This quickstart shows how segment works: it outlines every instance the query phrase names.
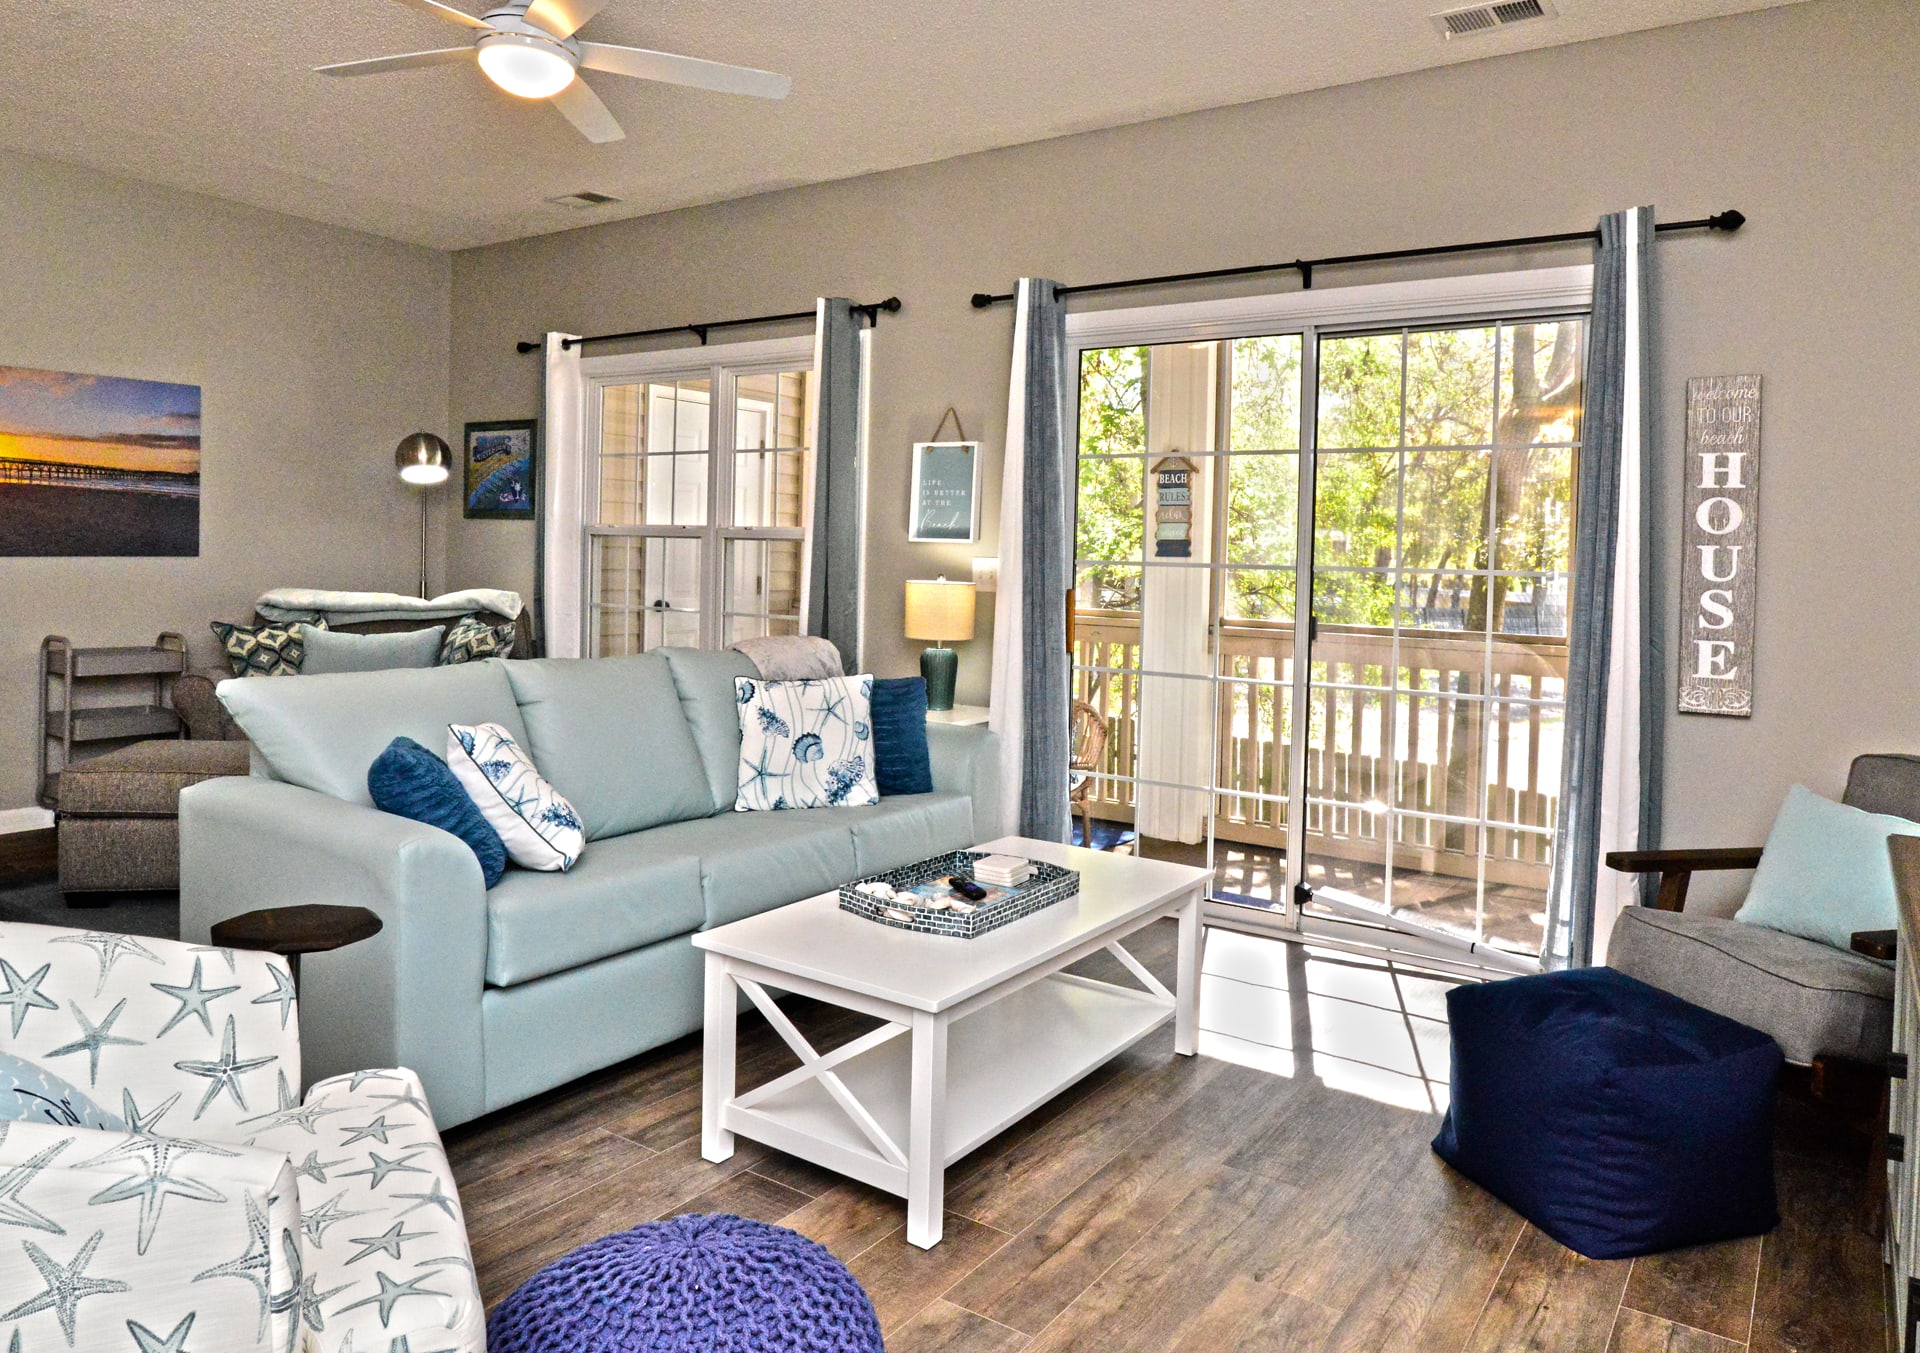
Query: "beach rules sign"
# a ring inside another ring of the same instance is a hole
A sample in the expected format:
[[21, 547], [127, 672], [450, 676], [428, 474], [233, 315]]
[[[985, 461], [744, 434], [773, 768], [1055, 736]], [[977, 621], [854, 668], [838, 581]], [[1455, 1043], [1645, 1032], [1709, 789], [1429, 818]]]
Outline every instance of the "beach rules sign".
[[1680, 644], [1678, 668], [1678, 708], [1681, 713], [1746, 717], [1752, 714], [1757, 563], [1758, 498], [1760, 479], [1761, 387], [1758, 375], [1693, 378], [1687, 384], [1684, 510], [1682, 529]]

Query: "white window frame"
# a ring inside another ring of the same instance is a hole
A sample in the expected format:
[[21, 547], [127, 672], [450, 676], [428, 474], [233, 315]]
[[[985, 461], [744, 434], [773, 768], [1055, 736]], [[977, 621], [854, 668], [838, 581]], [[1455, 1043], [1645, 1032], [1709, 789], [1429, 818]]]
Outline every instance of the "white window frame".
[[[1085, 350], [1209, 341], [1259, 336], [1298, 335], [1302, 338], [1302, 380], [1309, 388], [1316, 381], [1315, 342], [1322, 332], [1406, 325], [1495, 322], [1553, 311], [1590, 311], [1594, 272], [1590, 265], [1560, 267], [1072, 313], [1067, 316], [1066, 360], [1076, 379]], [[1430, 967], [1473, 975], [1508, 974], [1538, 967], [1503, 951], [1428, 936], [1365, 919], [1330, 918], [1301, 913], [1292, 900], [1305, 863], [1305, 815], [1291, 814], [1282, 906], [1269, 910], [1208, 899], [1203, 910], [1209, 925], [1309, 941], [1357, 953], [1414, 956]], [[1317, 444], [1313, 399], [1301, 400], [1299, 445], [1303, 468]], [[1312, 614], [1312, 570], [1297, 568], [1294, 615]], [[1305, 708], [1310, 663], [1297, 662], [1289, 696], [1296, 710]], [[1306, 738], [1293, 739], [1290, 785], [1304, 784]], [[1313, 546], [1311, 514], [1300, 514], [1297, 558], [1311, 559]]]
[[[813, 411], [816, 382], [809, 380], [806, 436], [803, 451], [801, 526], [797, 527], [741, 527], [733, 525], [736, 416], [734, 384], [739, 377], [802, 370], [815, 374], [815, 338], [807, 336], [584, 358], [580, 362], [583, 390], [581, 475], [580, 652], [591, 655], [597, 652], [595, 629], [598, 615], [594, 577], [598, 538], [693, 538], [703, 542], [699, 647], [722, 647], [728, 615], [725, 571], [730, 540], [799, 540], [803, 572], [812, 547]], [[599, 524], [602, 391], [610, 386], [672, 382], [691, 379], [709, 382], [709, 432], [706, 524], [701, 526], [610, 526]], [[804, 580], [800, 601], [804, 613]]]

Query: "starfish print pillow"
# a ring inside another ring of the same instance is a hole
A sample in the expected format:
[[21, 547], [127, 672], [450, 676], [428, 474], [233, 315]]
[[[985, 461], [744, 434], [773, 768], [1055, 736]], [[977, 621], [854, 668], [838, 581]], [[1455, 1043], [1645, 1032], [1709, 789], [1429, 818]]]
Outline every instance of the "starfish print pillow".
[[823, 679], [780, 681], [735, 677], [736, 695], [741, 722], [742, 744], [736, 811], [863, 806], [878, 803], [871, 719], [872, 678], [871, 674]]

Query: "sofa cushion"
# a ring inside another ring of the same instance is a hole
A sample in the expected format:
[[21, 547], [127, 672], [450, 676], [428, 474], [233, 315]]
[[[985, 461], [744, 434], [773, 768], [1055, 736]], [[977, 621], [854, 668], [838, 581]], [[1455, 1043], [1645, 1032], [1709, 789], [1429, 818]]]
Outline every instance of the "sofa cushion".
[[528, 732], [527, 750], [546, 778], [576, 806], [589, 842], [664, 824], [707, 816], [716, 808], [701, 760], [665, 658], [656, 653], [620, 658], [531, 660], [509, 664], [508, 674]]
[[1891, 966], [1847, 951], [1737, 920], [1629, 907], [1617, 919], [1608, 950], [1609, 966], [1705, 1008], [1762, 1030], [1774, 1038], [1789, 1061], [1805, 1065], [1821, 1054], [1881, 1064], [1890, 1050], [1893, 978]]
[[875, 679], [872, 689], [871, 706], [876, 786], [881, 797], [925, 794], [933, 789], [927, 733], [927, 699], [925, 678]]
[[368, 789], [377, 807], [383, 811], [440, 828], [461, 839], [476, 855], [486, 888], [496, 887], [505, 869], [507, 851], [501, 836], [475, 803], [451, 768], [440, 756], [409, 738], [397, 737], [368, 770]]
[[876, 803], [880, 797], [874, 780], [873, 740], [870, 705], [873, 678], [868, 674], [820, 679], [773, 681], [745, 677], [736, 679], [742, 742], [736, 811], [858, 806]]
[[448, 727], [447, 766], [484, 818], [497, 832], [513, 862], [532, 870], [565, 872], [577, 861], [585, 844], [577, 809], [540, 774], [534, 763], [501, 724], [455, 725]]
[[274, 681], [232, 679], [221, 683], [216, 692], [273, 777], [350, 802], [372, 806], [365, 779], [372, 762], [396, 736], [407, 736], [427, 747], [445, 746], [448, 724], [499, 723], [522, 741], [526, 731], [502, 662], [494, 660], [457, 666], [306, 677]]
[[717, 926], [836, 888], [857, 875], [851, 811], [842, 809], [809, 809], [757, 814], [747, 819], [733, 813], [657, 828], [646, 834], [661, 849], [700, 858], [706, 927]]
[[700, 753], [717, 811], [732, 810], [736, 799], [741, 740], [735, 678], [757, 676], [757, 668], [744, 654], [733, 650], [715, 651], [668, 647], [657, 650], [668, 662], [682, 707]]
[[249, 771], [249, 753], [243, 743], [168, 739], [145, 741], [79, 762], [66, 769], [59, 779], [59, 810], [62, 817], [143, 817], [172, 818], [177, 816], [179, 795], [184, 788], [210, 778], [246, 775]]
[[1892, 929], [1897, 925], [1897, 905], [1886, 842], [1891, 834], [1920, 835], [1919, 823], [1830, 801], [1798, 785], [1791, 786], [1774, 822], [1738, 920], [1814, 940], [1844, 950], [1854, 931]]
[[670, 827], [597, 841], [566, 875], [510, 870], [487, 898], [489, 934], [486, 979], [490, 986], [506, 987], [633, 950], [654, 942], [699, 929], [705, 921], [699, 857], [659, 838]]
[[298, 672], [303, 675], [319, 675], [433, 666], [446, 627], [434, 626], [403, 633], [366, 635], [332, 631], [327, 628], [302, 624], [295, 627], [305, 651]]
[[887, 871], [939, 854], [974, 846], [971, 802], [966, 796], [949, 792], [891, 796], [870, 807], [839, 810], [852, 827], [857, 873], [863, 875]]
[[516, 625], [512, 620], [496, 625], [475, 616], [464, 616], [455, 621], [448, 629], [436, 659], [438, 666], [481, 660], [490, 657], [512, 656], [516, 637]]
[[306, 622], [280, 623], [271, 622], [250, 626], [218, 621], [210, 621], [210, 628], [219, 643], [232, 674], [237, 677], [298, 675], [301, 671], [305, 653], [305, 631], [327, 629], [326, 620], [317, 616]]

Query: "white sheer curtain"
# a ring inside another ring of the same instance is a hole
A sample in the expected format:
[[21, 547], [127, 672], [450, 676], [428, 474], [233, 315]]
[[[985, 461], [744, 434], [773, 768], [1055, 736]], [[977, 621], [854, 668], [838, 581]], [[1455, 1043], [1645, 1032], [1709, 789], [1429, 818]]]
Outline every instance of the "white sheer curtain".
[[543, 440], [539, 494], [535, 608], [539, 619], [542, 657], [578, 657], [584, 654], [585, 579], [587, 572], [584, 495], [587, 454], [584, 423], [586, 390], [578, 342], [569, 347], [562, 344], [579, 336], [550, 332], [545, 336], [544, 357], [545, 366]]
[[1000, 495], [999, 566], [994, 616], [994, 634], [990, 686], [990, 727], [1001, 736], [1000, 776], [1004, 834], [1016, 834], [1020, 813], [1025, 723], [1022, 674], [1025, 646], [1023, 603], [1025, 589], [1024, 540], [1026, 365], [1028, 342], [1030, 278], [1018, 283], [1008, 416]]

